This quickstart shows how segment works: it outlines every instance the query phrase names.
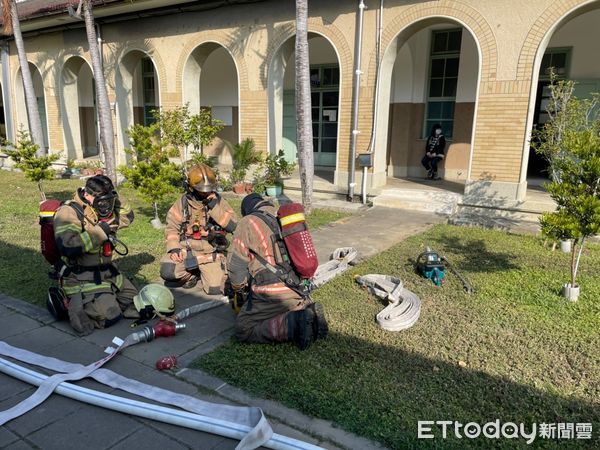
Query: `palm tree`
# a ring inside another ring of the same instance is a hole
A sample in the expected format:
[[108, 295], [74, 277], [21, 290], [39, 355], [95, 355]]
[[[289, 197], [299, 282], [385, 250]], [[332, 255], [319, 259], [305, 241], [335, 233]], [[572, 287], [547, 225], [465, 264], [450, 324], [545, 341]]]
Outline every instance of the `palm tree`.
[[299, 166], [302, 194], [302, 201], [306, 212], [310, 213], [312, 206], [312, 201], [314, 169], [312, 123], [308, 39], [307, 21], [308, 17], [308, 0], [296, 0], [296, 30], [295, 53], [295, 70], [296, 76], [295, 83], [296, 93], [295, 97], [297, 124], [297, 141], [299, 160]]
[[3, 33], [6, 35], [14, 35], [22, 77], [29, 127], [33, 142], [39, 147], [37, 152], [38, 156], [45, 156], [46, 152], [40, 116], [32, 78], [21, 32], [16, 0], [2, 0], [3, 18]]
[[109, 99], [103, 70], [101, 57], [96, 33], [92, 5], [91, 0], [80, 0], [78, 7], [76, 11], [69, 7], [69, 13], [77, 18], [82, 19], [81, 12], [83, 9], [83, 19], [85, 22], [87, 37], [92, 64], [97, 99], [98, 111], [98, 115], [100, 126], [100, 138], [104, 160], [106, 175], [116, 184], [116, 166], [114, 146], [114, 136], [112, 119]]

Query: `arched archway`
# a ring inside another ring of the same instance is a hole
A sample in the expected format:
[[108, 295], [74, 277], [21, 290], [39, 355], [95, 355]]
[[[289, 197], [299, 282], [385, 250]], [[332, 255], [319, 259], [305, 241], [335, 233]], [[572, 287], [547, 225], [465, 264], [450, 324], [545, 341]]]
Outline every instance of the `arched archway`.
[[[116, 107], [119, 128], [120, 148], [125, 148], [129, 146], [129, 141], [127, 133], [127, 129], [135, 124], [148, 125], [153, 122], [152, 112], [160, 107], [159, 84], [158, 72], [151, 56], [142, 50], [131, 50], [123, 55], [117, 68], [115, 81]], [[118, 162], [123, 160], [124, 156], [118, 151], [117, 156]]]
[[381, 60], [379, 86], [379, 99], [377, 103], [374, 156], [374, 181], [381, 178], [378, 174], [386, 173], [393, 177], [424, 177], [427, 173], [420, 163], [425, 151], [426, 140], [434, 124], [441, 124], [447, 140], [444, 162], [440, 166], [438, 175], [448, 180], [463, 182], [467, 179], [472, 151], [478, 90], [481, 68], [479, 47], [475, 35], [464, 23], [450, 17], [429, 17], [413, 23], [400, 30], [386, 49]]
[[[43, 81], [41, 74], [37, 67], [33, 63], [29, 62], [29, 67], [31, 74], [40, 117], [45, 149], [49, 150], [49, 141], [44, 88]], [[22, 73], [19, 67], [15, 81], [16, 106], [17, 118], [17, 130], [22, 128], [29, 131], [29, 123], [27, 113], [23, 83]]]
[[229, 153], [225, 151], [224, 140], [234, 143], [238, 142], [240, 137], [239, 102], [239, 79], [238, 70], [234, 59], [227, 49], [220, 44], [213, 42], [207, 42], [197, 46], [190, 54], [184, 66], [182, 85], [183, 103], [189, 105], [191, 114], [197, 113], [202, 109], [210, 109], [213, 118], [222, 121], [223, 129], [218, 133], [217, 137], [209, 147], [202, 150], [209, 155], [221, 156], [221, 163], [231, 163]]
[[[337, 167], [339, 135], [340, 93], [342, 86], [341, 66], [338, 51], [328, 38], [316, 32], [308, 32], [309, 44], [313, 133], [314, 165], [316, 169], [330, 170]], [[285, 41], [275, 53], [270, 63], [268, 80], [269, 104], [269, 150], [272, 154], [283, 148], [287, 161], [296, 161], [297, 157], [296, 143], [295, 98], [294, 35]]]
[[[592, 93], [600, 91], [600, 61], [591, 55], [597, 53], [596, 44], [600, 38], [600, 30], [597, 25], [600, 21], [600, 1], [594, 1], [567, 12], [558, 20], [546, 25], [546, 33], [539, 44], [533, 65], [530, 101], [527, 121], [529, 130], [542, 126], [548, 118], [545, 108], [550, 100], [550, 72], [553, 70], [559, 80], [571, 80], [575, 82], [574, 96], [581, 99], [590, 98]], [[549, 179], [548, 162], [531, 148], [529, 142], [525, 142], [521, 174], [521, 181], [527, 181], [528, 186], [536, 187]], [[524, 54], [520, 61], [521, 71], [525, 61]]]
[[99, 156], [97, 125], [97, 118], [94, 81], [92, 71], [88, 63], [81, 57], [75, 56], [68, 59], [63, 66], [59, 85], [65, 148], [68, 158], [78, 159]]

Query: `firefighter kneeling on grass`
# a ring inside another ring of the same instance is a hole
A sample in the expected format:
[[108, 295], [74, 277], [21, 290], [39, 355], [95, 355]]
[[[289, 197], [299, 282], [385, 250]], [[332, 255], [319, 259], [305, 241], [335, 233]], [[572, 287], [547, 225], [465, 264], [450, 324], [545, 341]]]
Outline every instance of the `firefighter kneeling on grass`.
[[204, 293], [212, 295], [223, 294], [226, 275], [226, 261], [225, 252], [229, 244], [225, 233], [232, 233], [236, 226], [236, 219], [234, 211], [228, 203], [216, 193], [216, 177], [214, 171], [206, 164], [199, 164], [190, 168], [187, 179], [187, 192], [176, 201], [168, 212], [165, 232], [167, 253], [161, 261], [160, 276], [170, 285], [192, 288], [200, 281]]
[[233, 307], [239, 310], [235, 325], [236, 336], [239, 341], [261, 343], [292, 341], [302, 350], [308, 348], [313, 341], [327, 336], [328, 328], [321, 303], [315, 303], [310, 299], [308, 278], [313, 276], [318, 264], [312, 241], [305, 224], [302, 206], [298, 204], [282, 205], [279, 210], [256, 193], [244, 197], [241, 208], [242, 217], [235, 231], [228, 264], [230, 281], [233, 291]]
[[134, 215], [130, 208], [122, 205], [111, 181], [107, 176], [99, 175], [88, 179], [84, 188], [78, 189], [73, 199], [59, 208], [54, 217], [54, 232], [57, 249], [61, 256], [61, 262], [57, 270], [62, 279], [63, 289], [69, 300], [68, 313], [70, 322], [75, 331], [83, 336], [89, 334], [96, 328], [107, 328], [122, 318], [139, 318], [139, 314], [133, 304], [133, 299], [138, 291], [129, 280], [122, 275], [112, 263], [112, 257], [117, 230], [127, 226], [133, 221]]

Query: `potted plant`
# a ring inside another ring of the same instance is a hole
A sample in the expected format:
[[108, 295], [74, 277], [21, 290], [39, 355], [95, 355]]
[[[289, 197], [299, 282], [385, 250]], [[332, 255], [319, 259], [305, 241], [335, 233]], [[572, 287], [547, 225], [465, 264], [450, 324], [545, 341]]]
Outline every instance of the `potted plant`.
[[256, 150], [254, 141], [250, 138], [246, 138], [240, 143], [233, 145], [227, 141], [226, 144], [230, 151], [232, 156], [233, 166], [231, 174], [231, 179], [234, 192], [240, 194], [245, 193], [249, 191], [252, 192], [252, 186], [245, 183], [245, 178], [248, 170], [251, 165], [261, 162], [261, 154]]
[[562, 295], [574, 302], [579, 298], [580, 287], [577, 283], [577, 274], [585, 240], [600, 233], [600, 156], [600, 117], [592, 112], [600, 102], [600, 96], [596, 95], [591, 99], [581, 100], [573, 96], [574, 85], [573, 81], [561, 82], [550, 86], [555, 103], [562, 106], [552, 110], [551, 120], [544, 125], [542, 136], [554, 135], [552, 152], [548, 152], [553, 175], [553, 180], [545, 185], [548, 192], [557, 205], [556, 211], [543, 214], [540, 220], [542, 231], [545, 235], [564, 240], [571, 239], [570, 282], [563, 285]]
[[230, 183], [232, 187], [233, 192], [237, 194], [244, 194], [246, 191], [246, 186], [244, 180], [246, 174], [245, 170], [237, 168], [233, 168], [231, 172], [230, 177]]
[[290, 163], [285, 160], [283, 150], [280, 150], [275, 154], [267, 156], [263, 164], [264, 168], [264, 181], [266, 193], [269, 196], [278, 196], [282, 194], [283, 190], [283, 176], [289, 176], [293, 171], [295, 167], [295, 163]]
[[230, 178], [222, 176], [223, 175], [219, 174], [217, 176], [217, 181], [218, 185], [217, 190], [218, 192], [229, 191], [233, 190], [233, 186]]
[[64, 171], [61, 176], [64, 179], [69, 179], [71, 178], [73, 174], [73, 170], [75, 166], [75, 160], [71, 158], [67, 158], [66, 162], [66, 166]]

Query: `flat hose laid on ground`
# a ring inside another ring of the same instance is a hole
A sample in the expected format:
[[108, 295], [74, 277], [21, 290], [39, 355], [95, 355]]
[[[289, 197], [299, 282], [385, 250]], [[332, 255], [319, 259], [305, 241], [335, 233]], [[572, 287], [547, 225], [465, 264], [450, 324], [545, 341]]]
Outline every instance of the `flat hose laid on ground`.
[[421, 302], [418, 296], [414, 293], [404, 288], [402, 282], [399, 278], [391, 276], [378, 274], [369, 274], [362, 276], [355, 277], [356, 282], [360, 285], [365, 287], [372, 293], [384, 300], [388, 300], [390, 304], [377, 314], [376, 319], [381, 328], [390, 331], [399, 331], [407, 329], [414, 325], [420, 316]]
[[[52, 363], [54, 370], [61, 372], [46, 378], [38, 384], [38, 388], [32, 395], [10, 408], [0, 412], [0, 426], [11, 420], [24, 414], [39, 405], [51, 395], [63, 382], [80, 380], [89, 376], [103, 382], [98, 374], [100, 367], [126, 348], [141, 342], [148, 342], [155, 338], [152, 327], [146, 327], [139, 331], [132, 333], [123, 340], [115, 336], [112, 342], [114, 346], [108, 346], [105, 351], [108, 356], [85, 366], [78, 364], [72, 364], [50, 358], [50, 363], [47, 358], [21, 349], [11, 348], [5, 343], [0, 341], [0, 354], [15, 358], [21, 354], [21, 360], [41, 366]], [[259, 408], [252, 408], [236, 416], [241, 420], [251, 424], [249, 432], [242, 439], [237, 449], [253, 449], [263, 444], [265, 440], [272, 434], [272, 430], [268, 422]], [[133, 389], [127, 391], [143, 396], [149, 392], [148, 388], [132, 386], [128, 379], [119, 378], [114, 372], [109, 378], [110, 382], [123, 389], [126, 384]], [[160, 392], [160, 388], [154, 388], [152, 399], [170, 404], [170, 391]], [[206, 410], [206, 414], [210, 414], [210, 408], [214, 409], [217, 415], [229, 413], [219, 409], [221, 405], [214, 404]], [[170, 325], [176, 329], [185, 328], [184, 324]], [[196, 307], [193, 312], [198, 312]]]
[[[252, 427], [204, 415], [148, 403], [93, 390], [62, 381], [55, 388], [56, 393], [80, 401], [97, 406], [133, 415], [189, 428], [243, 441], [252, 432]], [[279, 450], [321, 450], [321, 447], [288, 437], [275, 434], [271, 432], [268, 436], [260, 436], [260, 441], [256, 441], [243, 448], [255, 448], [259, 446]], [[20, 366], [0, 357], [0, 371], [28, 383], [39, 386], [47, 382], [50, 377]], [[237, 408], [225, 405], [214, 405], [220, 407]], [[205, 403], [197, 399], [191, 398], [196, 402]], [[236, 449], [242, 448], [240, 444]]]
[[313, 285], [317, 288], [328, 282], [335, 277], [347, 270], [351, 264], [356, 258], [358, 254], [357, 250], [352, 247], [345, 247], [343, 248], [337, 248], [333, 253], [330, 261], [320, 265], [317, 269], [313, 278]]

